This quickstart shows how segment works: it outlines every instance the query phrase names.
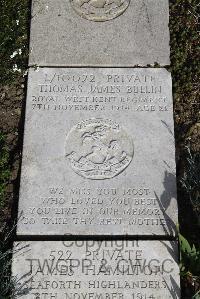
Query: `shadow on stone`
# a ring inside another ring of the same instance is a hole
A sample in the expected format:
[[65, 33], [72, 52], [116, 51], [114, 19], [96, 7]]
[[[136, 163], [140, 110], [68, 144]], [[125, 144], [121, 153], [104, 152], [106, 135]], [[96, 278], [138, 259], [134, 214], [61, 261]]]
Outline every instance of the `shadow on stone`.
[[[31, 275], [30, 277], [30, 272], [20, 276], [22, 277], [14, 276], [12, 277], [13, 289], [13, 294], [12, 294], [15, 299], [15, 297], [19, 298], [22, 296], [27, 295], [30, 293], [31, 289], [29, 285], [29, 284], [33, 277]], [[26, 254], [27, 252], [31, 250], [30, 245], [28, 244], [23, 245], [22, 243], [16, 243], [15, 247], [13, 251], [13, 258], [17, 260], [18, 256]]]
[[178, 299], [182, 298], [180, 296], [180, 288], [176, 282], [170, 274], [170, 286], [166, 283], [167, 288], [173, 299]]
[[[161, 120], [162, 123], [166, 128], [170, 134], [173, 138], [174, 140], [174, 134], [169, 126], [165, 121]], [[175, 144], [175, 141], [174, 142]]]
[[163, 182], [164, 190], [160, 197], [160, 199], [156, 192], [154, 192], [156, 198], [160, 209], [162, 211], [166, 224], [167, 222], [167, 228], [164, 224], [163, 226], [163, 229], [166, 235], [175, 236], [177, 235], [177, 230], [176, 223], [174, 223], [173, 219], [167, 214], [167, 210], [172, 200], [176, 200], [176, 191], [175, 184], [176, 178], [175, 174], [171, 173], [166, 170], [165, 173], [164, 181]]

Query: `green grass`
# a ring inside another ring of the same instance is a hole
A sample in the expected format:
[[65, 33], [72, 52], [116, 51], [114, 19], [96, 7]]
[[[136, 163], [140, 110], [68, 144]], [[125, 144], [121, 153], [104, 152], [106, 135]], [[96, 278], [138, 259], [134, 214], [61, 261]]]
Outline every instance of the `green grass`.
[[[180, 213], [180, 230], [182, 235], [187, 236], [191, 244], [195, 243], [196, 247], [190, 248], [189, 244], [185, 238], [182, 238], [181, 251], [182, 294], [182, 298], [200, 298], [198, 291], [200, 282], [199, 264], [196, 262], [199, 258], [199, 248], [198, 233], [200, 230], [199, 224], [200, 202], [199, 187], [200, 181], [200, 156], [198, 152], [199, 144], [198, 132], [192, 135], [190, 129], [200, 121], [199, 85], [200, 75], [200, 61], [199, 57], [200, 49], [199, 24], [199, 18], [200, 4], [199, 0], [170, 0], [170, 20], [171, 50], [171, 64], [170, 71], [172, 72], [173, 84], [173, 90], [175, 117], [175, 127], [177, 152], [179, 157], [177, 173], [180, 180], [178, 192], [179, 209]], [[185, 249], [183, 244], [188, 244]]]
[[179, 233], [180, 254], [180, 274], [183, 281], [184, 282], [190, 282], [190, 289], [192, 286], [194, 296], [193, 298], [197, 299], [199, 295], [200, 269], [200, 247], [193, 244], [191, 247], [190, 243], [180, 234]]
[[10, 177], [10, 173], [9, 156], [9, 151], [6, 145], [5, 144], [5, 136], [0, 131], [0, 207], [1, 209], [4, 205], [4, 201], [5, 197], [6, 186]]
[[1, 63], [0, 66], [0, 80], [1, 84], [4, 83], [11, 82], [19, 73], [23, 74], [27, 69], [28, 47], [29, 20], [29, 4], [30, 0], [1, 0], [0, 7], [0, 59]]
[[199, 50], [200, 52], [199, 31], [199, 18], [200, 4], [199, 0], [170, 0], [170, 23], [171, 45], [171, 68], [173, 79], [173, 84], [175, 101], [180, 99], [182, 97], [181, 101], [187, 101], [194, 98], [193, 97], [195, 93], [199, 89], [200, 67]]
[[[190, 202], [191, 206], [198, 219], [200, 210], [199, 180], [200, 166], [199, 144], [200, 134], [197, 127], [195, 135], [193, 134], [191, 128], [200, 122], [200, 105], [199, 98], [200, 86], [199, 82], [200, 78], [200, 61], [199, 57], [200, 49], [200, 35], [199, 37], [200, 23], [199, 19], [200, 13], [200, 0], [170, 0], [170, 22], [171, 56], [171, 68], [173, 83], [173, 90], [175, 117], [175, 128], [177, 153], [179, 154], [178, 169], [178, 176], [181, 177], [181, 182], [178, 197], [179, 195], [179, 204], [184, 208], [186, 208], [184, 200]], [[181, 232], [184, 236], [184, 231], [182, 231], [182, 227], [180, 227]], [[180, 220], [184, 223], [184, 218]]]
[[181, 181], [183, 187], [187, 193], [189, 197], [192, 207], [198, 218], [200, 215], [200, 153], [196, 153], [192, 154], [188, 148], [187, 150], [187, 157], [185, 165], [185, 171]]
[[11, 229], [7, 227], [4, 227], [3, 236], [1, 240], [0, 241], [0, 299], [13, 299], [12, 293], [15, 288], [14, 286], [16, 285], [16, 280], [12, 277], [11, 276], [11, 267], [13, 251], [11, 248], [12, 248], [12, 241], [14, 237], [15, 225]]

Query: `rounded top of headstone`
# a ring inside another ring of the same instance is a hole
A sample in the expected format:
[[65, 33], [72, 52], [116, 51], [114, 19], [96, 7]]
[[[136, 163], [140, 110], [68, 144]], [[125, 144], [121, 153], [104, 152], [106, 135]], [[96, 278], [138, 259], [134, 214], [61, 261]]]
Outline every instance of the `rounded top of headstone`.
[[73, 8], [79, 15], [88, 20], [98, 22], [102, 22], [114, 19], [115, 18], [122, 14], [128, 8], [130, 1], [131, 0], [70, 0], [70, 2]]

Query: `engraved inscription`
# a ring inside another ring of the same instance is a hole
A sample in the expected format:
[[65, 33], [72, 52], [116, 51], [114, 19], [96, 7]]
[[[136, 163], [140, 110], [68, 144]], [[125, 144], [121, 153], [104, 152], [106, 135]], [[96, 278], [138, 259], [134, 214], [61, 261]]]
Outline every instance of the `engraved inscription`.
[[101, 112], [119, 112], [124, 113], [131, 112], [156, 114], [157, 112], [161, 112], [163, 114], [169, 110], [169, 100], [165, 95], [165, 87], [159, 82], [159, 78], [153, 74], [142, 74], [137, 71], [120, 75], [116, 73], [107, 72], [100, 74], [91, 73], [87, 74], [83, 70], [73, 71], [60, 73], [56, 72], [48, 74], [46, 73], [43, 78], [38, 84], [36, 93], [31, 95], [32, 110], [35, 112], [51, 113], [51, 111], [58, 113], [76, 113], [88, 111], [94, 114]]
[[26, 116], [28, 133], [25, 139], [25, 154], [23, 159], [22, 180], [23, 185], [20, 197], [20, 215], [23, 213], [18, 224], [18, 235], [34, 234], [53, 235], [62, 235], [67, 234], [87, 236], [134, 235], [175, 235], [177, 216], [173, 127], [171, 81], [169, 73], [163, 69], [119, 68], [41, 68], [37, 71], [31, 70], [29, 80], [34, 83], [29, 88], [27, 100]]
[[66, 148], [66, 156], [68, 159], [73, 170], [78, 174], [89, 179], [97, 179], [99, 180], [112, 178], [122, 172], [130, 163], [133, 157], [133, 143], [131, 139], [120, 125], [111, 120], [103, 119], [92, 119], [83, 121], [72, 128], [67, 137]]
[[[73, 241], [53, 242], [54, 241], [34, 242], [21, 242], [15, 243], [15, 249], [13, 257], [13, 277], [17, 276], [21, 278], [16, 282], [15, 287], [21, 290], [14, 299], [25, 299], [29, 298], [34, 299], [141, 299], [180, 298], [179, 293], [179, 269], [176, 261], [177, 247], [176, 242], [157, 241], [115, 240], [98, 241], [90, 240], [88, 241], [78, 240]], [[170, 290], [173, 282], [173, 292]]]
[[111, 20], [117, 17], [123, 13], [127, 8], [129, 6], [130, 0], [70, 0], [71, 4], [73, 8], [79, 15], [88, 20], [93, 21], [99, 22]]
[[75, 187], [71, 188], [67, 188], [60, 186], [51, 186], [48, 191], [43, 197], [39, 198], [40, 207], [30, 206], [22, 221], [24, 225], [32, 225], [40, 223], [45, 226], [52, 225], [68, 225], [73, 224], [73, 227], [81, 225], [82, 226], [92, 226], [96, 225], [100, 226], [108, 226], [112, 225], [116, 226], [123, 225], [130, 226], [133, 230], [137, 227], [154, 227], [162, 225], [166, 230], [169, 224], [163, 212], [161, 211], [153, 190], [147, 187], [135, 186], [124, 188], [103, 188], [100, 186], [96, 188], [79, 188]]

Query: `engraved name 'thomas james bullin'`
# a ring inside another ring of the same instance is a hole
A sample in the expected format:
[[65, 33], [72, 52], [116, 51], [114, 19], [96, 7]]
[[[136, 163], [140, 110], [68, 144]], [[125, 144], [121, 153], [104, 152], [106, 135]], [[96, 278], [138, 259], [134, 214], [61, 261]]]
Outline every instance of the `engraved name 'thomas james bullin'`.
[[70, 0], [70, 2], [74, 10], [82, 17], [91, 21], [98, 21], [96, 22], [107, 21], [113, 19], [122, 14], [127, 8], [129, 6], [130, 0]]
[[118, 124], [108, 119], [96, 119], [92, 118], [81, 122], [73, 127], [67, 136], [66, 145], [66, 156], [68, 159], [73, 170], [78, 174], [89, 179], [109, 179], [121, 173], [130, 163], [133, 157], [134, 150], [133, 145], [132, 138], [130, 138], [122, 127]]

